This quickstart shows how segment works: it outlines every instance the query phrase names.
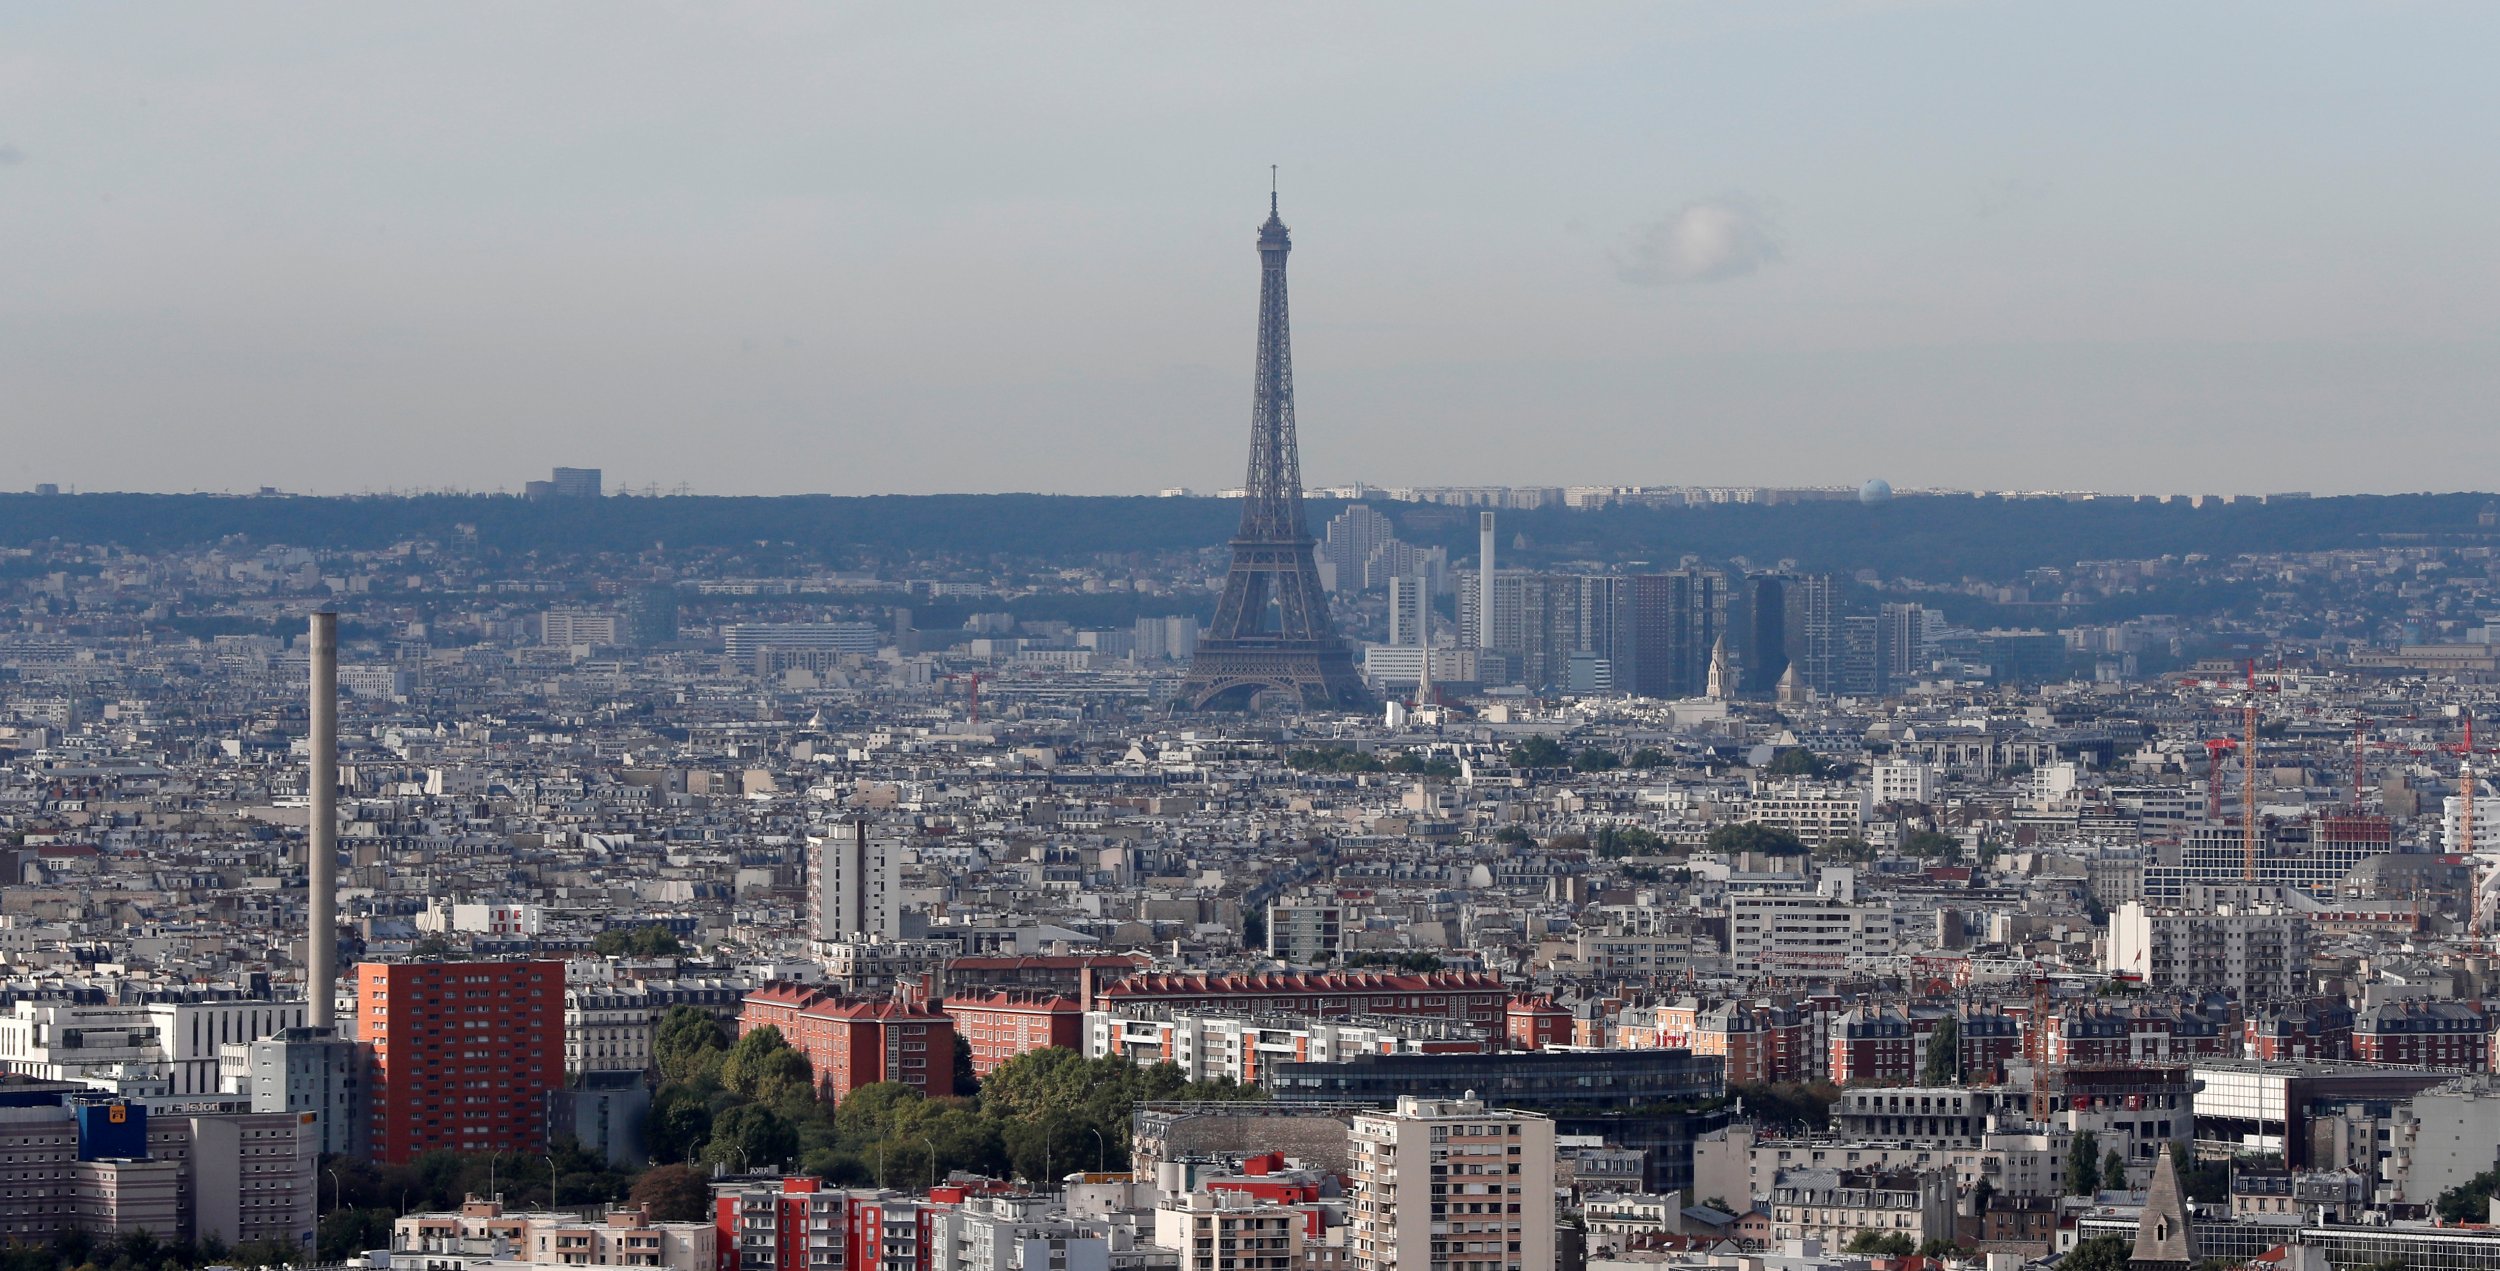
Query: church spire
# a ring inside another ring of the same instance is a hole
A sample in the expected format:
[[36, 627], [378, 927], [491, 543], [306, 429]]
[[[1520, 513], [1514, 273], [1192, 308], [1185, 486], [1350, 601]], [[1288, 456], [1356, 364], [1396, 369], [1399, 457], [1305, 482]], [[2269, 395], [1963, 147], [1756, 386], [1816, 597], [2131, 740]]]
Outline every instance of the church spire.
[[2197, 1246], [2185, 1200], [2177, 1177], [2172, 1151], [2165, 1150], [2159, 1153], [2129, 1263], [2130, 1271], [2187, 1271], [2197, 1260]]

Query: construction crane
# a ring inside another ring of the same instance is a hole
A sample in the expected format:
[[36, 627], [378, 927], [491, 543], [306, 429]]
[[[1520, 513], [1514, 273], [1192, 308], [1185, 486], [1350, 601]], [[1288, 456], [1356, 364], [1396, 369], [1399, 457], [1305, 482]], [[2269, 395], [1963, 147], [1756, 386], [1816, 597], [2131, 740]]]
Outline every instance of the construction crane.
[[2048, 1009], [2051, 985], [2047, 973], [2035, 963], [2033, 969], [2031, 1013], [2029, 1022], [2031, 1038], [2032, 1084], [2030, 1115], [2035, 1124], [2046, 1129], [2049, 1113], [2050, 1044], [2048, 1028]]
[[981, 673], [977, 671], [962, 674], [948, 673], [937, 675], [937, 679], [948, 681], [962, 680], [967, 682], [968, 723], [976, 725], [980, 722], [980, 691]]
[[[2248, 664], [2243, 712], [2243, 789], [2242, 793], [2244, 870], [2243, 881], [2253, 883], [2257, 881], [2260, 838], [2257, 813], [2256, 769], [2260, 740], [2259, 685], [2252, 658]], [[2280, 672], [2278, 659], [2276, 687], [2279, 692]]]
[[2477, 788], [2481, 782], [2473, 767], [2473, 757], [2477, 752], [2471, 711], [2466, 709], [2461, 743], [2439, 747], [2459, 756], [2456, 837], [2461, 855], [2468, 864], [2472, 893], [2469, 903], [2469, 939], [2480, 940], [2488, 934], [2484, 929], [2482, 895], [2484, 866], [2477, 863], [2479, 855], [2475, 821]]

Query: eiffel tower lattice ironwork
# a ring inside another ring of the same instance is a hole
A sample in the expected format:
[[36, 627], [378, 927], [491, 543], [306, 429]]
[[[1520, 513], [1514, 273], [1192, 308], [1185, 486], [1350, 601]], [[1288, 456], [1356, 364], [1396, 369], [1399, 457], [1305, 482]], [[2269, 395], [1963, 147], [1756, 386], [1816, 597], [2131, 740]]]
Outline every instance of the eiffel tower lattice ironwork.
[[1263, 691], [1293, 697], [1306, 707], [1360, 708], [1369, 700], [1347, 647], [1334, 628], [1314, 560], [1315, 542], [1305, 522], [1293, 401], [1286, 277], [1290, 241], [1272, 192], [1270, 216], [1260, 228], [1261, 290], [1251, 447], [1241, 523], [1231, 543], [1232, 560], [1216, 616], [1198, 644], [1180, 696], [1193, 709], [1245, 707]]

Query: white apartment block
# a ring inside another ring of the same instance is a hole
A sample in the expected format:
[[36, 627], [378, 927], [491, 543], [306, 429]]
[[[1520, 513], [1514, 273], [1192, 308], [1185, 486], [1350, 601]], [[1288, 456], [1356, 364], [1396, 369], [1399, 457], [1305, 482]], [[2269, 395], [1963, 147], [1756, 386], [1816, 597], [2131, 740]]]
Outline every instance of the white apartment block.
[[1120, 1057], [1142, 1065], [1172, 1062], [1193, 1082], [1227, 1078], [1243, 1084], [1256, 1083], [1263, 1068], [1276, 1063], [1305, 1062], [1334, 1063], [1369, 1054], [1422, 1053], [1435, 1043], [1474, 1043], [1480, 1049], [1486, 1040], [1481, 1029], [1447, 1019], [1380, 1016], [1326, 1019], [1297, 1015], [1255, 1015], [1177, 1011], [1147, 1005], [1119, 1011], [1097, 1010], [1086, 1013], [1085, 1053], [1091, 1058]]
[[1901, 758], [1879, 761], [1871, 766], [1870, 790], [1872, 801], [1879, 805], [1887, 803], [1934, 805], [1940, 796], [1940, 777], [1936, 768], [1917, 758]]
[[613, 1209], [600, 1221], [569, 1214], [507, 1214], [500, 1204], [490, 1199], [468, 1201], [459, 1211], [408, 1215], [394, 1221], [390, 1265], [398, 1271], [460, 1271], [480, 1260], [555, 1266], [605, 1266], [657, 1268], [661, 1271], [716, 1271], [717, 1234], [710, 1222], [653, 1222], [639, 1209]]
[[651, 996], [637, 985], [611, 988], [570, 988], [566, 991], [564, 1029], [567, 1074], [576, 1075], [598, 1072], [642, 1073], [652, 1068], [655, 1025]]
[[1074, 1224], [1050, 1197], [975, 1197], [958, 1206], [935, 1208], [928, 1212], [925, 1267], [930, 1271], [1110, 1271], [1110, 1241], [1096, 1226]]
[[409, 678], [407, 671], [384, 665], [351, 665], [339, 667], [339, 684], [342, 691], [355, 697], [391, 698], [408, 692]]
[[1826, 1248], [1840, 1248], [1860, 1232], [1904, 1235], [1915, 1245], [1934, 1238], [1954, 1238], [1954, 1182], [1950, 1172], [1943, 1169], [1888, 1171], [1812, 1168], [1783, 1172], [1774, 1182], [1771, 1193], [1774, 1240], [1820, 1239]]
[[440, 933], [454, 932], [505, 938], [521, 938], [539, 934], [543, 920], [543, 911], [538, 905], [515, 902], [465, 903], [436, 900], [414, 918], [414, 925], [421, 931]]
[[2112, 914], [2103, 968], [2111, 973], [2136, 975], [2146, 987], [2159, 990], [2220, 990], [2244, 1002], [2286, 1001], [2303, 995], [2308, 973], [2311, 918], [2305, 913], [2271, 904], [2219, 900], [2183, 908], [2149, 908], [2140, 901], [2130, 901]]
[[213, 1095], [221, 1091], [220, 1049], [225, 1043], [255, 1041], [304, 1024], [304, 1004], [248, 1000], [204, 1000], [119, 1005], [20, 1000], [0, 1020], [0, 1071], [46, 1080], [73, 1081], [128, 1094]]
[[1759, 788], [1747, 804], [1743, 820], [1786, 830], [1810, 847], [1846, 839], [1862, 838], [1874, 803], [1867, 790], [1797, 785]]
[[548, 647], [613, 646], [620, 643], [620, 617], [614, 612], [581, 609], [550, 609], [541, 618], [541, 644]]
[[1474, 1099], [1440, 1100], [1404, 1096], [1392, 1111], [1358, 1114], [1351, 1129], [1348, 1264], [1355, 1271], [1551, 1271], [1555, 1265], [1555, 1141], [1553, 1120], [1539, 1114], [1493, 1109]]
[[1305, 1214], [1289, 1206], [1260, 1201], [1239, 1191], [1199, 1191], [1169, 1197], [1155, 1212], [1155, 1244], [1179, 1254], [1178, 1271], [1295, 1271], [1303, 1251]]
[[1334, 900], [1300, 899], [1270, 903], [1266, 916], [1267, 956], [1298, 966], [1315, 966], [1334, 959], [1343, 951], [1344, 907]]
[[1741, 893], [1730, 895], [1730, 957], [1736, 974], [1746, 976], [1808, 970], [1837, 970], [1894, 954], [1898, 948], [1899, 918], [1890, 907], [1857, 904], [1831, 896], [1790, 893]]
[[811, 940], [832, 942], [858, 938], [889, 939], [900, 935], [901, 864], [906, 848], [902, 841], [871, 836], [862, 821], [825, 836], [809, 837], [807, 888]]
[[[5, 1163], [7, 1187], [0, 1189], [0, 1239], [40, 1243], [73, 1226], [99, 1235], [145, 1228], [165, 1239], [216, 1239], [229, 1245], [266, 1240], [299, 1247], [312, 1241], [315, 1219], [316, 1133], [295, 1114], [204, 1110], [192, 1116], [163, 1111], [147, 1119], [144, 1155], [82, 1161], [76, 1109], [66, 1104], [0, 1108], [0, 1163]], [[233, 1108], [231, 1101], [193, 1106]], [[133, 1106], [129, 1115], [146, 1115], [146, 1108]]]
[[1610, 929], [1582, 930], [1575, 936], [1575, 957], [1600, 977], [1679, 976], [1694, 966], [1696, 955], [1695, 936], [1688, 930], [1662, 930], [1651, 933]]

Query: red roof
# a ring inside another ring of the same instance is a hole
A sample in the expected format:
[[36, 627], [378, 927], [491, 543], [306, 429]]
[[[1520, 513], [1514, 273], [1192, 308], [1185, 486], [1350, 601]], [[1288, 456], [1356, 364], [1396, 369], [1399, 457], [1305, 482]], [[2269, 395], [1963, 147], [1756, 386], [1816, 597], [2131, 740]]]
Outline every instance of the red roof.
[[1080, 969], [1087, 966], [1101, 967], [1110, 966], [1138, 969], [1148, 965], [1149, 960], [1144, 954], [1128, 953], [1069, 955], [966, 955], [953, 958], [949, 963], [950, 969], [982, 970], [1035, 969]]
[[1481, 972], [1430, 972], [1424, 973], [1264, 973], [1249, 974], [1151, 973], [1131, 977], [1099, 990], [1104, 998], [1192, 994], [1413, 993], [1465, 991], [1507, 991], [1501, 978]]
[[860, 1000], [845, 999], [833, 988], [788, 982], [774, 982], [749, 991], [743, 1000], [747, 1003], [797, 1010], [801, 1014], [819, 1017], [864, 1020], [947, 1022], [948, 1018], [942, 1012], [917, 1007], [892, 999]]
[[949, 997], [943, 1004], [944, 1009], [952, 1010], [957, 1008], [1043, 1012], [1080, 1012], [1082, 1004], [1064, 994], [1009, 990], [992, 992], [984, 995]]

